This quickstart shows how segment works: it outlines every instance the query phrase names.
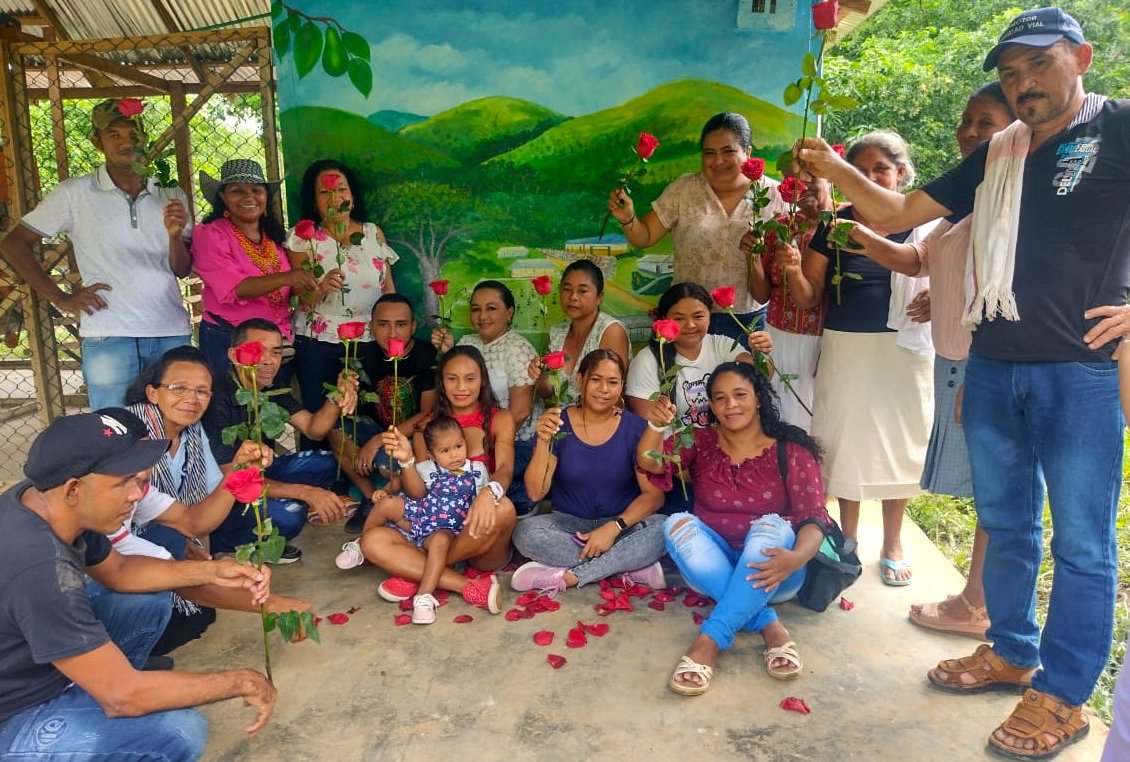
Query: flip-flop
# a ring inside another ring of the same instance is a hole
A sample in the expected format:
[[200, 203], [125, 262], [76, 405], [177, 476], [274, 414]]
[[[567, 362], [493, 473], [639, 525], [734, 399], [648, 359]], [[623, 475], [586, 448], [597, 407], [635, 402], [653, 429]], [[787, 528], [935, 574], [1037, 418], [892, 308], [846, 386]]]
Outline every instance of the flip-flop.
[[[789, 641], [778, 647], [766, 648], [763, 655], [765, 660], [768, 674], [772, 677], [779, 680], [790, 680], [798, 677], [803, 667], [795, 642]], [[786, 659], [790, 665], [783, 667], [773, 667], [772, 662], [778, 659]]]
[[[714, 671], [712, 667], [697, 662], [685, 655], [680, 658], [669, 682], [669, 687], [672, 691], [685, 696], [700, 696], [708, 690]], [[703, 681], [701, 685], [675, 679], [688, 674], [698, 675]]]
[[[897, 575], [899, 571], [911, 569], [911, 564], [904, 560], [892, 560], [880, 555], [879, 568], [879, 572], [883, 583], [889, 586], [905, 586], [910, 585], [912, 581], [912, 576], [905, 579], [899, 579]], [[889, 576], [884, 573], [884, 569], [892, 571], [892, 576]]]

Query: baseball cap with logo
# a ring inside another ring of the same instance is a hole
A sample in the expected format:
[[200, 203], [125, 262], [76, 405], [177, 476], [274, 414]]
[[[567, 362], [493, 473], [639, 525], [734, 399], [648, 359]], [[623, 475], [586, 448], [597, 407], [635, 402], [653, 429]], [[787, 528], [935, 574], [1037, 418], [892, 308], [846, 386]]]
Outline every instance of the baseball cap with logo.
[[1047, 47], [1065, 39], [1077, 44], [1084, 43], [1083, 33], [1079, 23], [1071, 16], [1058, 7], [1047, 7], [1024, 12], [1013, 19], [998, 39], [998, 43], [990, 51], [983, 64], [983, 71], [989, 71], [996, 68], [999, 57], [1006, 45], [1017, 44], [1035, 47]]
[[26, 476], [38, 490], [44, 491], [56, 488], [70, 479], [92, 474], [117, 475], [123, 476], [150, 469], [167, 451], [171, 442], [166, 439], [140, 439], [138, 421], [128, 421], [122, 411], [116, 415], [107, 412], [78, 414], [57, 418], [35, 440], [30, 448], [24, 470]]

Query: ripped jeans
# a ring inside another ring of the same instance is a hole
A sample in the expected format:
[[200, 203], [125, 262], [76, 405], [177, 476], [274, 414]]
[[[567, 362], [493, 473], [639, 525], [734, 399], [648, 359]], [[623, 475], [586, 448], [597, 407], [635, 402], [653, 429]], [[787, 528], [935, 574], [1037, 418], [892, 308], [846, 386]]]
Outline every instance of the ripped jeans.
[[776, 547], [792, 549], [795, 542], [795, 532], [789, 523], [776, 514], [770, 514], [752, 521], [742, 549], [734, 549], [715, 531], [694, 515], [680, 512], [669, 517], [664, 524], [664, 533], [667, 550], [690, 588], [717, 601], [708, 619], [703, 623], [700, 632], [713, 640], [722, 651], [730, 648], [738, 631], [745, 630], [757, 633], [778, 620], [776, 612], [769, 604], [790, 600], [800, 590], [806, 575], [806, 566], [802, 566], [771, 592], [754, 586], [746, 577], [756, 571], [748, 568], [747, 564], [767, 561], [764, 549]]

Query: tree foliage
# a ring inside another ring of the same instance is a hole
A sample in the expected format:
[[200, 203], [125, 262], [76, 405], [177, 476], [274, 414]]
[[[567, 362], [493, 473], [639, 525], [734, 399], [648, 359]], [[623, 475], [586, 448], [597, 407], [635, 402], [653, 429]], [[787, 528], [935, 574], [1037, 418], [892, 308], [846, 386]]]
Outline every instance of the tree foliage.
[[[891, 0], [854, 35], [832, 50], [825, 58], [825, 76], [843, 84], [841, 88], [864, 104], [860, 108], [831, 115], [824, 123], [824, 133], [832, 142], [845, 142], [871, 129], [892, 129], [903, 135], [911, 145], [920, 178], [927, 180], [937, 176], [954, 164], [958, 157], [953, 131], [969, 94], [995, 77], [994, 73], [981, 71], [981, 62], [1011, 18], [1028, 7], [1013, 0]], [[1088, 90], [1113, 96], [1130, 96], [1130, 7], [1122, 0], [1063, 0], [1060, 5], [1080, 21], [1087, 39], [1095, 46], [1095, 62], [1085, 81]]]

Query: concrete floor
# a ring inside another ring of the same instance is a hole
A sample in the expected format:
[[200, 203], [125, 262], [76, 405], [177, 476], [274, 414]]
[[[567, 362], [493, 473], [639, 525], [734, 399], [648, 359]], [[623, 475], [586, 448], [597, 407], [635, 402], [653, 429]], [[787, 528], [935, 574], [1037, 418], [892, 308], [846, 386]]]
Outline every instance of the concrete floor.
[[[636, 598], [634, 611], [596, 617], [597, 587], [563, 593], [561, 610], [514, 623], [466, 606], [456, 595], [433, 626], [393, 626], [397, 607], [375, 596], [378, 574], [371, 566], [340, 573], [331, 560], [346, 538], [339, 527], [307, 530], [298, 540], [305, 552], [303, 562], [275, 570], [275, 590], [311, 598], [323, 615], [360, 607], [343, 626], [321, 623], [322, 644], [283, 645], [274, 635], [275, 678], [281, 695], [271, 724], [255, 738], [242, 733], [251, 712], [235, 700], [203, 708], [211, 726], [207, 760], [505, 760], [509, 762], [592, 759], [641, 760], [999, 760], [985, 751], [986, 738], [1018, 700], [1009, 695], [953, 696], [931, 689], [923, 675], [937, 660], [971, 653], [976, 641], [922, 631], [905, 619], [909, 603], [937, 599], [960, 588], [960, 575], [908, 519], [903, 533], [908, 556], [914, 563], [915, 583], [907, 588], [882, 586], [876, 563], [880, 535], [878, 505], [865, 506], [862, 539], [863, 577], [845, 594], [856, 606], [847, 612], [834, 605], [821, 615], [788, 603], [779, 609], [806, 662], [802, 678], [787, 684], [769, 678], [765, 672], [760, 638], [746, 633], [720, 661], [710, 692], [695, 698], [680, 697], [666, 688], [672, 667], [696, 634], [690, 611], [678, 600], [657, 613]], [[262, 665], [257, 617], [225, 612], [206, 637], [175, 652], [178, 669], [200, 671]], [[1068, 762], [1098, 759], [1108, 730], [1093, 716], [1090, 735], [1056, 758]], [[565, 648], [566, 633], [578, 620], [607, 622], [611, 632], [580, 650]], [[802, 698], [812, 710], [808, 716], [781, 710], [777, 704], [788, 695]], [[532, 634], [544, 628], [557, 633], [551, 647], [533, 644]], [[563, 654], [569, 662], [556, 672], [546, 663], [546, 653]], [[452, 623], [458, 614], [472, 614], [471, 624]], [[507, 609], [516, 596], [507, 589]]]

